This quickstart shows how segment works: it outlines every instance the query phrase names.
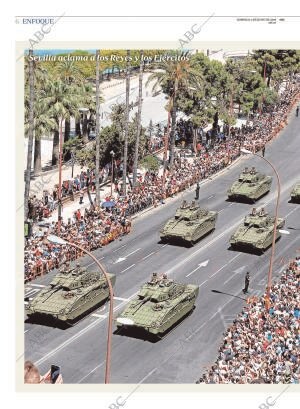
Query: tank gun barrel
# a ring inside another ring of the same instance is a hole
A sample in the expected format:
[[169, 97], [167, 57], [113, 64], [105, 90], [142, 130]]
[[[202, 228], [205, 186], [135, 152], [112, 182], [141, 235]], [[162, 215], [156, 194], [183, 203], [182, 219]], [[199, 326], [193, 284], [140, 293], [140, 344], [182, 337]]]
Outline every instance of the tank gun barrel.
[[150, 296], [148, 296], [144, 298], [137, 303], [136, 307], [138, 307], [134, 310], [133, 314], [137, 312], [146, 302], [150, 300]]
[[183, 220], [185, 218], [182, 216], [180, 216], [176, 222], [172, 227], [173, 230], [177, 225], [177, 224]]
[[43, 300], [42, 303], [46, 302], [48, 299], [49, 298], [55, 293], [64, 287], [60, 285], [61, 286], [59, 286], [53, 290], [54, 289], [48, 289], [50, 290], [46, 293], [49, 293], [50, 291], [50, 295]]

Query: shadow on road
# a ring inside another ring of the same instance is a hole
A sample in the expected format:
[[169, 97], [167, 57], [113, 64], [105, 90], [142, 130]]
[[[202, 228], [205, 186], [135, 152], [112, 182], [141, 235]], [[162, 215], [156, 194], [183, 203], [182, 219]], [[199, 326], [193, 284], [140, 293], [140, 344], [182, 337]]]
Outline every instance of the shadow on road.
[[211, 292], [215, 293], [228, 295], [234, 298], [238, 298], [242, 300], [247, 301], [247, 298], [246, 298], [232, 294], [217, 290], [211, 290]]

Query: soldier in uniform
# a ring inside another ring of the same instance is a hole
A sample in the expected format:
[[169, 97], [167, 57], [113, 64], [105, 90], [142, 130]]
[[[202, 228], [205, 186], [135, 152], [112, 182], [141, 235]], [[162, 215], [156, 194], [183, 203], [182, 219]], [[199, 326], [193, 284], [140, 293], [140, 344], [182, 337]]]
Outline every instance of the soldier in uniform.
[[194, 200], [191, 202], [190, 209], [194, 209], [192, 208], [196, 207], [195, 201]]
[[200, 186], [198, 181], [196, 187], [195, 191], [196, 195], [195, 199], [198, 200], [199, 198]]
[[181, 207], [183, 209], [187, 208], [188, 206], [187, 202], [185, 201], [187, 200], [183, 200]]
[[150, 283], [155, 284], [157, 283], [158, 279], [157, 273], [155, 271], [152, 275]]
[[256, 215], [256, 208], [252, 208], [252, 212], [251, 215], [254, 216]]
[[251, 273], [247, 272], [245, 278], [245, 286], [243, 290], [244, 294], [248, 293], [248, 291], [250, 280], [250, 274]]

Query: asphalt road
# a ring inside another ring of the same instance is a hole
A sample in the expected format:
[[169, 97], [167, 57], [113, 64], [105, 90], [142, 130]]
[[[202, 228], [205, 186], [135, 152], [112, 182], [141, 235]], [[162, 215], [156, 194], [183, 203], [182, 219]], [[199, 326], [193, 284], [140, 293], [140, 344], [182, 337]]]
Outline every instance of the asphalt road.
[[[114, 316], [117, 316], [153, 272], [167, 272], [170, 277], [185, 283], [199, 284], [200, 288], [195, 310], [165, 337], [156, 343], [114, 333], [112, 346], [111, 383], [194, 383], [204, 369], [214, 361], [224, 331], [245, 304], [243, 289], [245, 271], [251, 271], [250, 295], [261, 295], [266, 285], [270, 249], [261, 256], [229, 250], [229, 238], [251, 209], [251, 205], [226, 201], [226, 190], [245, 166], [253, 166], [271, 176], [272, 172], [267, 163], [256, 157], [245, 157], [236, 164], [213, 179], [202, 184], [200, 192], [200, 204], [219, 213], [215, 231], [191, 248], [159, 244], [159, 230], [183, 199], [193, 200], [194, 190], [185, 193], [156, 209], [151, 210], [134, 221], [132, 234], [94, 253], [110, 272], [117, 274], [117, 282], [115, 287]], [[25, 322], [25, 358], [35, 362], [42, 373], [47, 371], [52, 363], [61, 365], [65, 383], [102, 383], [104, 379], [108, 304], [89, 315], [73, 327], [64, 330]], [[300, 140], [299, 119], [293, 118], [279, 137], [266, 148], [266, 158], [272, 161], [278, 171], [281, 181], [281, 199], [279, 215], [287, 220], [285, 228], [293, 227], [288, 235], [283, 235], [276, 245], [276, 254], [274, 266], [274, 276], [279, 276], [287, 259], [294, 257], [300, 246], [300, 205], [289, 203], [290, 191], [295, 182], [300, 179], [299, 164]], [[264, 206], [272, 215], [276, 197], [276, 181], [274, 176], [271, 191], [255, 205]], [[52, 279], [53, 273], [25, 286], [26, 295], [34, 297], [42, 287]], [[91, 269], [96, 268], [86, 257], [82, 262]]]

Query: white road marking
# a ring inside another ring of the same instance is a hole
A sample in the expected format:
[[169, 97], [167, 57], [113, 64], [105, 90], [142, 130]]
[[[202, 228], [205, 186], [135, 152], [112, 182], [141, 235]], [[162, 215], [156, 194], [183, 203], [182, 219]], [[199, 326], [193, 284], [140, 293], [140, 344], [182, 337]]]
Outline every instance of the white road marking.
[[116, 252], [123, 248], [127, 246], [125, 243], [124, 245], [123, 245], [118, 248], [112, 251], [115, 252]]
[[140, 250], [142, 248], [138, 248], [127, 255], [122, 256], [117, 259], [114, 264], [119, 263], [126, 260], [127, 258], [128, 257], [133, 254]]
[[[96, 263], [94, 261], [85, 266], [83, 267], [87, 268]], [[105, 256], [102, 257], [96, 260], [98, 260], [99, 261], [105, 258], [103, 257]]]
[[46, 288], [46, 285], [38, 284], [30, 284], [31, 286], [44, 288], [45, 286]]
[[225, 284], [231, 280], [234, 276], [243, 272], [246, 267], [247, 266], [241, 266], [241, 267], [237, 269], [234, 271], [233, 272], [234, 274], [229, 277], [224, 283]]
[[155, 253], [156, 252], [152, 252], [150, 253], [146, 256], [141, 259], [144, 260], [151, 256], [151, 255]]
[[132, 265], [128, 267], [119, 273], [121, 274], [128, 270], [132, 267], [136, 265], [134, 264], [132, 264]]
[[26, 297], [26, 298], [30, 296], [28, 295], [32, 295], [40, 291], [40, 289], [33, 289], [29, 290], [29, 291], [25, 293], [24, 297]]
[[227, 266], [235, 259], [241, 255], [241, 253], [240, 253], [236, 255], [231, 259], [224, 265], [222, 267], [209, 277], [210, 278], [214, 276], [222, 270]]
[[126, 258], [140, 250], [142, 248], [139, 248], [135, 250], [125, 256], [125, 258]]
[[299, 208], [300, 207], [296, 207], [288, 213], [285, 217], [286, 218]]
[[217, 212], [220, 213], [225, 210], [229, 208], [230, 207], [236, 203], [232, 203], [230, 204], [224, 208], [222, 208], [222, 209]]
[[199, 288], [208, 281], [208, 279], [206, 280], [199, 285]]
[[[138, 383], [137, 385], [140, 385], [142, 383], [157, 370], [157, 367], [152, 370], [139, 382]], [[127, 398], [128, 400], [129, 395], [128, 397], [126, 397], [125, 402]]]
[[91, 314], [91, 316], [99, 318], [107, 318], [107, 315], [103, 315], [95, 313]]
[[96, 370], [102, 366], [105, 362], [104, 360], [102, 363], [98, 365], [86, 375], [78, 381], [78, 383], [82, 383], [80, 382], [82, 381], [86, 378]]
[[23, 332], [25, 333], [29, 331], [29, 330], [28, 329]]
[[210, 260], [205, 260], [205, 261], [199, 264], [197, 268], [196, 268], [191, 272], [187, 275], [185, 276], [188, 277], [194, 273], [196, 271], [202, 267], [206, 267], [209, 261]]
[[127, 302], [131, 300], [127, 298], [115, 297], [114, 296], [114, 300], [125, 301]]

